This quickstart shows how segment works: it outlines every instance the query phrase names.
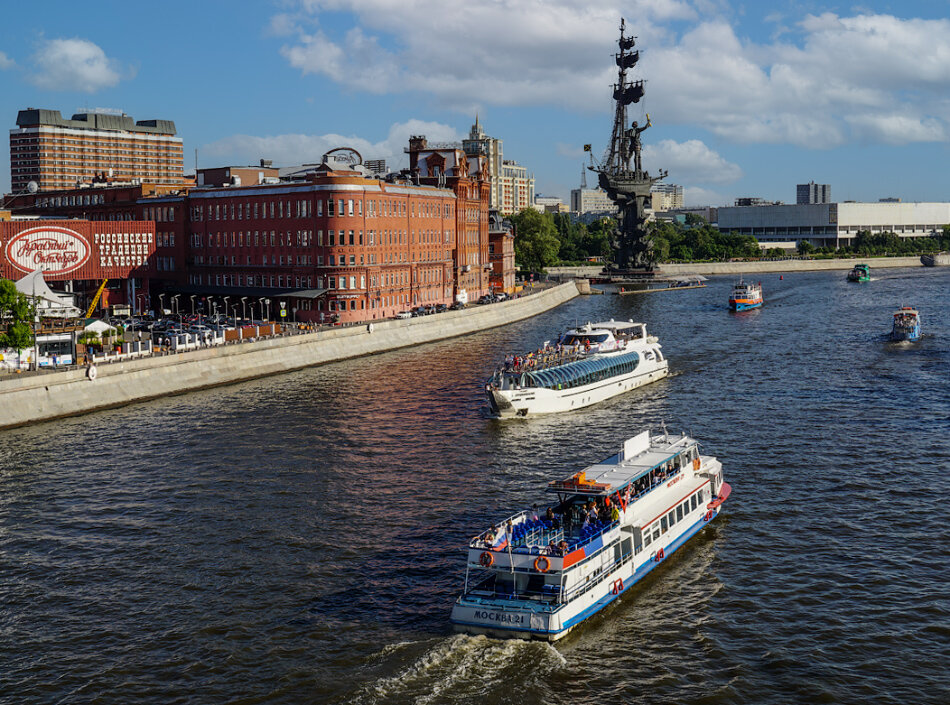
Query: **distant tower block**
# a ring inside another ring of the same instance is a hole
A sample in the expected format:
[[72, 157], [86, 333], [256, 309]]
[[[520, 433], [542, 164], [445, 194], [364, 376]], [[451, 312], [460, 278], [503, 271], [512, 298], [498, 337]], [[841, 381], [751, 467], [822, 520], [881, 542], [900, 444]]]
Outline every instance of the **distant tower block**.
[[797, 184], [797, 204], [816, 204], [831, 203], [830, 185], [826, 184], [816, 184], [813, 180], [807, 184]]

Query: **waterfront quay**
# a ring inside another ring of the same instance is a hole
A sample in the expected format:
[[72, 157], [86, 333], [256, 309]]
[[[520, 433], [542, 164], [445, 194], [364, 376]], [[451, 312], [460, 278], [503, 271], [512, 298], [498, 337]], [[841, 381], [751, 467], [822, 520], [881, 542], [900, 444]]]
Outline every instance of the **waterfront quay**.
[[370, 322], [362, 325], [341, 326], [288, 336], [267, 337], [232, 345], [211, 346], [175, 354], [159, 354], [40, 375], [5, 375], [0, 384], [0, 428], [20, 425], [221, 385], [399, 348], [418, 345], [500, 326], [539, 314], [578, 296], [577, 286], [566, 283], [512, 300], [417, 318]]

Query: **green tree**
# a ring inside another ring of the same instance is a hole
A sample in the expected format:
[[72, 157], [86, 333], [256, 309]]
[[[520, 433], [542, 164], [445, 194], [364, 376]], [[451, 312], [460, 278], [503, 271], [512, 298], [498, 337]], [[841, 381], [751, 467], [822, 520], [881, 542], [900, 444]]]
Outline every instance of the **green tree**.
[[810, 241], [806, 240], [802, 240], [798, 242], [797, 250], [799, 254], [803, 256], [807, 256], [815, 251], [815, 248]]
[[27, 348], [32, 344], [32, 330], [30, 324], [33, 314], [33, 308], [28, 298], [23, 294], [17, 291], [13, 282], [9, 280], [0, 280], [0, 317], [2, 328], [0, 332], [0, 346], [20, 350]]
[[561, 243], [557, 236], [557, 231], [551, 214], [543, 214], [532, 208], [527, 208], [509, 218], [515, 229], [515, 259], [520, 269], [527, 271], [543, 271], [548, 267], [557, 263]]

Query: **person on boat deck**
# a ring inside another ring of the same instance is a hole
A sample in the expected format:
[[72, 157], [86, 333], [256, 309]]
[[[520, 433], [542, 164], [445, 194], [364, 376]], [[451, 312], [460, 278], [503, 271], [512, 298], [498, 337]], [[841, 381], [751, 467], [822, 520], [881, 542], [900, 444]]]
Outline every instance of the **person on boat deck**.
[[529, 515], [530, 520], [534, 521], [538, 521], [540, 520], [538, 504], [534, 503], [532, 506], [531, 512], [530, 510]]
[[550, 556], [554, 556], [561, 555], [557, 545], [553, 539], [551, 539], [546, 549], [546, 554]]
[[568, 551], [569, 547], [567, 541], [562, 539], [558, 544], [558, 548], [561, 555], [565, 555]]
[[555, 529], [559, 529], [561, 525], [561, 519], [556, 515], [551, 507], [548, 507], [545, 514], [545, 521], [550, 522]]
[[495, 539], [497, 532], [497, 528], [493, 523], [491, 528], [485, 537], [484, 542], [486, 547], [490, 548], [494, 546]]
[[611, 508], [610, 517], [612, 522], [617, 522], [620, 518], [620, 513], [615, 503]]

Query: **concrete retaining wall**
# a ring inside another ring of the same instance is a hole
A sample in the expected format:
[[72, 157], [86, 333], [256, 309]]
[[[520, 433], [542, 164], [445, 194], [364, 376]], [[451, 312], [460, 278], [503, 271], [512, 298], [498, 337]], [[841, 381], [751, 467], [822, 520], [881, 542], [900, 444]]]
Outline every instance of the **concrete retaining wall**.
[[359, 356], [372, 354], [468, 334], [528, 318], [555, 307], [577, 296], [577, 288], [572, 282], [515, 300], [413, 319], [381, 321], [368, 325], [345, 327], [298, 335], [98, 366], [96, 380], [89, 380], [84, 369], [5, 380], [0, 384], [0, 428], [27, 424], [184, 392], [231, 383]]
[[[772, 261], [695, 263], [689, 264], [662, 264], [658, 266], [663, 275], [698, 274], [708, 275], [753, 273], [758, 272], [782, 272], [825, 270], [850, 270], [856, 263], [868, 263], [872, 270], [876, 268], [911, 267], [923, 266], [918, 256], [906, 257], [882, 257], [847, 259], [788, 259]], [[551, 276], [588, 278], [600, 276], [603, 267], [550, 267], [547, 271]]]
[[782, 273], [799, 271], [838, 270], [845, 272], [851, 269], [858, 263], [865, 263], [870, 265], [872, 272], [875, 268], [918, 267], [922, 265], [918, 256], [886, 257], [843, 259], [812, 259], [802, 260], [794, 259], [770, 261], [697, 263], [693, 264], [664, 264], [659, 266], [664, 275], [693, 274], [712, 275], [723, 274], [736, 274], [769, 272]]

